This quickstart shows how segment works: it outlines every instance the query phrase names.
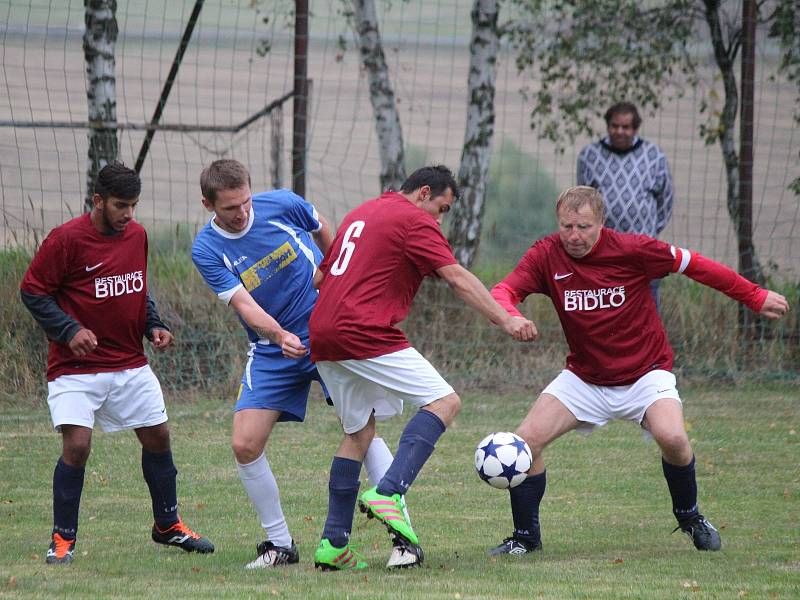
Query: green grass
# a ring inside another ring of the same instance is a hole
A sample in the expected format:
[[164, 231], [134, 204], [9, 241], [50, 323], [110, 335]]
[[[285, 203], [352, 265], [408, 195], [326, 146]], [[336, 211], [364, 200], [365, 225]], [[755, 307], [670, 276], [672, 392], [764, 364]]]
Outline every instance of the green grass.
[[[542, 511], [545, 551], [535, 557], [488, 559], [484, 552], [512, 530], [507, 495], [480, 483], [471, 466], [473, 445], [490, 430], [514, 429], [534, 395], [464, 394], [465, 407], [454, 425], [445, 435], [408, 496], [412, 518], [427, 554], [424, 568], [401, 573], [383, 570], [390, 547], [383, 528], [357, 514], [352, 538], [371, 565], [365, 572], [328, 574], [314, 571], [312, 559], [327, 507], [327, 467], [341, 435], [335, 414], [314, 396], [307, 423], [278, 426], [267, 453], [282, 488], [282, 503], [301, 552], [301, 565], [276, 571], [246, 572], [242, 566], [251, 559], [262, 534], [237, 477], [229, 448], [230, 414], [227, 400], [169, 403], [182, 513], [189, 525], [213, 539], [218, 551], [210, 556], [187, 555], [176, 549], [158, 547], [149, 541], [150, 504], [140, 470], [138, 445], [131, 433], [96, 434], [87, 470], [75, 564], [67, 568], [46, 566], [43, 561], [50, 526], [52, 469], [60, 448], [59, 437], [51, 431], [45, 403], [25, 408], [3, 407], [0, 417], [0, 534], [0, 596], [153, 597], [427, 598], [796, 598], [800, 587], [800, 472], [796, 466], [800, 450], [800, 396], [796, 387], [776, 385], [727, 388], [683, 388], [687, 422], [697, 456], [701, 507], [722, 532], [723, 551], [699, 554], [683, 534], [669, 535], [674, 525], [656, 446], [644, 441], [634, 424], [614, 423], [587, 438], [569, 433], [548, 450], [548, 488]], [[380, 428], [393, 448], [405, 419], [395, 419]]]

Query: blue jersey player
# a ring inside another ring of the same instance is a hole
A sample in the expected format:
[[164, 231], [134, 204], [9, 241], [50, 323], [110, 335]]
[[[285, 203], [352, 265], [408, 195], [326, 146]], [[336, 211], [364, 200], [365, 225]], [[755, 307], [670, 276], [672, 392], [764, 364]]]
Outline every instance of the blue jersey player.
[[[240, 478], [269, 538], [257, 546], [257, 558], [246, 567], [259, 568], [297, 563], [300, 555], [292, 539], [281, 507], [278, 487], [264, 452], [267, 441], [276, 421], [304, 421], [308, 393], [312, 381], [322, 382], [309, 356], [308, 321], [318, 294], [311, 281], [324, 252], [331, 246], [333, 235], [330, 226], [311, 204], [289, 190], [275, 190], [252, 195], [249, 171], [235, 160], [218, 160], [203, 170], [200, 179], [203, 206], [214, 215], [198, 234], [192, 248], [192, 261], [212, 291], [235, 310], [249, 338], [250, 348], [234, 410], [232, 434], [232, 446]], [[378, 481], [393, 459], [383, 440], [376, 438], [365, 463], [369, 479]]]

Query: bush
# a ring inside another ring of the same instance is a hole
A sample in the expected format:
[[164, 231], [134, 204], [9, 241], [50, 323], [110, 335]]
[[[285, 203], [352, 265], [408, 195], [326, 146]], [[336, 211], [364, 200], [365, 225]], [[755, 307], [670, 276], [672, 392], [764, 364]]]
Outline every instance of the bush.
[[541, 168], [537, 160], [521, 150], [512, 142], [504, 141], [492, 159], [487, 187], [487, 194], [476, 267], [483, 269], [492, 265], [500, 267], [513, 267], [531, 244], [536, 240], [556, 230], [555, 203], [558, 196], [558, 189], [549, 174]]
[[[540, 332], [540, 340], [532, 344], [515, 343], [456, 297], [442, 281], [428, 280], [423, 285], [407, 321], [401, 325], [411, 341], [453, 384], [492, 391], [522, 389], [537, 391], [563, 368], [568, 350], [555, 312], [548, 298], [537, 294], [527, 299], [522, 310], [534, 320]], [[193, 266], [186, 243], [175, 243], [175, 253], [170, 242], [156, 240], [150, 248], [164, 248], [164, 252], [150, 254], [149, 286], [164, 319], [177, 337], [174, 348], [164, 353], [147, 352], [164, 389], [174, 398], [191, 398], [195, 395], [218, 396], [232, 403], [249, 347], [246, 337], [233, 312], [208, 289]], [[676, 371], [693, 379], [800, 379], [800, 317], [795, 309], [779, 322], [766, 323], [755, 337], [741, 336], [737, 330], [737, 304], [716, 291], [679, 276], [666, 277], [662, 286], [662, 316], [676, 354]], [[30, 261], [30, 254], [15, 250], [0, 251], [0, 363], [0, 404], [42, 402], [46, 396], [45, 370], [47, 346], [45, 336], [19, 300], [19, 283]], [[786, 295], [793, 308], [800, 302], [800, 285], [771, 283], [771, 287]], [[496, 265], [487, 265], [478, 274], [487, 286], [494, 285], [505, 272]]]

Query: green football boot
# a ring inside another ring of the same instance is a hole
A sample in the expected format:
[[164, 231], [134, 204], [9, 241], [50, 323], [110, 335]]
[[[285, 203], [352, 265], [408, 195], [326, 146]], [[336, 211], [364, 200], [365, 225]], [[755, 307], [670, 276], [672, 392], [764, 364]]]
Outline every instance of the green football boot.
[[322, 538], [315, 552], [315, 567], [325, 571], [348, 570], [353, 569], [357, 570], [366, 568], [368, 566], [366, 562], [360, 560], [357, 554], [351, 550], [349, 544], [342, 548], [337, 548], [331, 545], [328, 539]]
[[419, 541], [408, 520], [404, 508], [404, 499], [399, 493], [388, 497], [377, 493], [377, 487], [373, 487], [361, 494], [358, 502], [360, 510], [367, 514], [368, 518], [377, 518], [386, 526], [390, 534], [398, 535], [413, 545], [419, 545]]

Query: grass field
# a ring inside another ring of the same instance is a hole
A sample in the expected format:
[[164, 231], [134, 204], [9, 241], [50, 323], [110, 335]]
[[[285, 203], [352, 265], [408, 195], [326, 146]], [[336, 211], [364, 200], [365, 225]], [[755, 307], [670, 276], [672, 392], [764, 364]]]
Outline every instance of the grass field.
[[[282, 502], [301, 553], [301, 565], [273, 571], [248, 572], [243, 569], [263, 535], [236, 475], [229, 446], [230, 414], [225, 401], [171, 402], [170, 411], [182, 513], [188, 525], [209, 536], [218, 547], [214, 555], [196, 556], [149, 542], [150, 502], [140, 471], [138, 446], [132, 434], [97, 434], [87, 469], [75, 563], [67, 568], [44, 565], [50, 524], [52, 470], [60, 448], [59, 437], [51, 431], [45, 402], [33, 408], [4, 407], [0, 419], [0, 597], [115, 597], [454, 598], [797, 598], [800, 594], [800, 394], [795, 386], [748, 386], [720, 390], [709, 386], [683, 389], [687, 423], [697, 456], [701, 508], [721, 530], [724, 548], [718, 553], [697, 553], [683, 534], [669, 535], [674, 525], [656, 446], [645, 442], [633, 424], [614, 423], [586, 438], [571, 433], [548, 450], [548, 488], [542, 509], [544, 552], [533, 557], [488, 559], [484, 551], [511, 532], [507, 494], [480, 483], [471, 466], [473, 445], [489, 431], [513, 429], [526, 410], [531, 397], [522, 394], [497, 397], [464, 394], [465, 406], [455, 425], [446, 433], [408, 496], [412, 518], [427, 555], [423, 569], [390, 573], [383, 568], [390, 549], [384, 529], [357, 513], [352, 538], [371, 566], [363, 572], [323, 573], [313, 570], [313, 552], [321, 531], [327, 504], [327, 468], [340, 434], [334, 413], [315, 396], [306, 423], [279, 426], [267, 452], [282, 489]], [[383, 435], [394, 448], [404, 419], [384, 424]]]

